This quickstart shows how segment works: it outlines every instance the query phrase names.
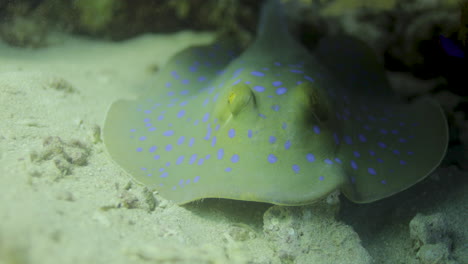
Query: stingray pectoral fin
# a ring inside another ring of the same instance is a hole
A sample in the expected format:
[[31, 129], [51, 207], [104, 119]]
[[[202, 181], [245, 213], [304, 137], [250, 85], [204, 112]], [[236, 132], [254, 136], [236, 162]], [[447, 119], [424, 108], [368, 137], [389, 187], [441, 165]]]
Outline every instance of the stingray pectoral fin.
[[344, 145], [341, 154], [354, 158], [347, 170], [348, 182], [342, 189], [343, 193], [352, 201], [360, 203], [370, 202], [384, 198], [408, 188], [426, 177], [438, 166], [445, 155], [448, 143], [448, 128], [446, 119], [439, 105], [430, 99], [423, 99], [409, 105], [389, 107], [392, 114], [380, 121], [374, 121], [375, 125], [366, 125], [367, 131], [354, 128], [356, 141], [365, 141], [355, 145]]
[[[107, 114], [103, 129], [103, 137], [106, 148], [112, 159], [131, 175], [138, 175], [136, 168], [145, 166], [142, 160], [138, 160], [138, 158], [135, 154], [138, 147], [137, 140], [133, 140], [135, 133], [132, 129], [134, 126], [130, 123], [141, 119], [141, 112], [137, 111], [132, 111], [133, 101], [123, 100], [118, 100], [112, 104]], [[135, 163], [141, 163], [140, 167]]]
[[103, 129], [103, 138], [107, 151], [114, 161], [119, 165], [137, 181], [151, 188], [157, 187], [154, 177], [149, 177], [151, 173], [148, 168], [154, 164], [156, 156], [163, 150], [164, 145], [155, 143], [161, 143], [161, 140], [151, 140], [151, 135], [162, 134], [164, 130], [161, 126], [156, 127], [154, 119], [151, 119], [151, 111], [142, 109], [150, 109], [149, 105], [155, 104], [142, 99], [136, 100], [119, 100], [113, 103], [109, 109], [107, 115]]

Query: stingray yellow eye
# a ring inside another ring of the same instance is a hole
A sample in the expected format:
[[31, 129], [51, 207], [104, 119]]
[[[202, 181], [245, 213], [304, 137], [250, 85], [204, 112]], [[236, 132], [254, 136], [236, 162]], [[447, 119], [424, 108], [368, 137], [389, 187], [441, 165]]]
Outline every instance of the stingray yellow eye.
[[228, 103], [231, 104], [232, 104], [236, 97], [236, 96], [235, 92], [231, 92], [228, 98]]
[[248, 85], [241, 83], [233, 86], [232, 87], [228, 97], [228, 103], [230, 112], [235, 116], [236, 115], [242, 111], [250, 102], [255, 103], [254, 96], [253, 92], [252, 91]]

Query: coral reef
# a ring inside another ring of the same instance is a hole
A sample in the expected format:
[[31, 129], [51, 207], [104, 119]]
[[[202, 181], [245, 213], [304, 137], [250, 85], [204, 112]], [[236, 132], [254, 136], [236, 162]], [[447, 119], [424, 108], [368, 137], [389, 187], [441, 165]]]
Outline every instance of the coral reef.
[[339, 205], [330, 205], [323, 201], [310, 206], [293, 207], [273, 206], [264, 213], [264, 234], [274, 250], [281, 263], [335, 263], [360, 264], [371, 263], [371, 257], [363, 247], [357, 234], [348, 226], [336, 220], [335, 215]]
[[450, 237], [450, 231], [447, 223], [443, 215], [439, 213], [431, 215], [425, 216], [421, 214], [417, 214], [411, 221], [409, 225], [410, 229], [410, 236], [413, 241], [414, 250], [417, 250], [417, 256], [423, 264], [457, 264], [457, 262], [451, 258], [452, 239]]

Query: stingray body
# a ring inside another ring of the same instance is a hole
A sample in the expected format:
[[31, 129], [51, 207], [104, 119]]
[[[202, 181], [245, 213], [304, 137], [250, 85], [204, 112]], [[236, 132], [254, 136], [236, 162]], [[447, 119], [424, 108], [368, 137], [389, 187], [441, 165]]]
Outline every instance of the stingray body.
[[283, 22], [278, 2], [270, 1], [264, 6], [256, 42], [238, 57], [235, 46], [227, 42], [184, 50], [173, 58], [160, 73], [152, 90], [134, 101], [120, 100], [111, 106], [104, 125], [104, 142], [111, 157], [138, 181], [159, 191], [162, 196], [181, 204], [199, 199], [212, 197], [265, 202], [286, 205], [298, 205], [310, 203], [338, 189], [354, 202], [371, 202], [404, 190], [427, 176], [440, 162], [446, 151], [448, 136], [446, 120], [439, 106], [430, 100], [422, 100], [409, 105], [399, 103], [394, 97], [385, 77], [383, 69], [366, 46], [360, 42], [347, 37], [329, 37], [322, 39], [312, 54], [292, 38]]

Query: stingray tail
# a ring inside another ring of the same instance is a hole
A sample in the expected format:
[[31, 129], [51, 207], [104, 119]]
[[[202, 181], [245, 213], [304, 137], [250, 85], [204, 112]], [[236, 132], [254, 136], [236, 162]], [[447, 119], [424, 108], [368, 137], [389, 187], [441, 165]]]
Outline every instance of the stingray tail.
[[263, 5], [258, 26], [257, 33], [259, 38], [272, 37], [276, 38], [280, 35], [285, 34], [289, 34], [286, 22], [282, 8], [283, 7], [279, 0], [266, 0]]

